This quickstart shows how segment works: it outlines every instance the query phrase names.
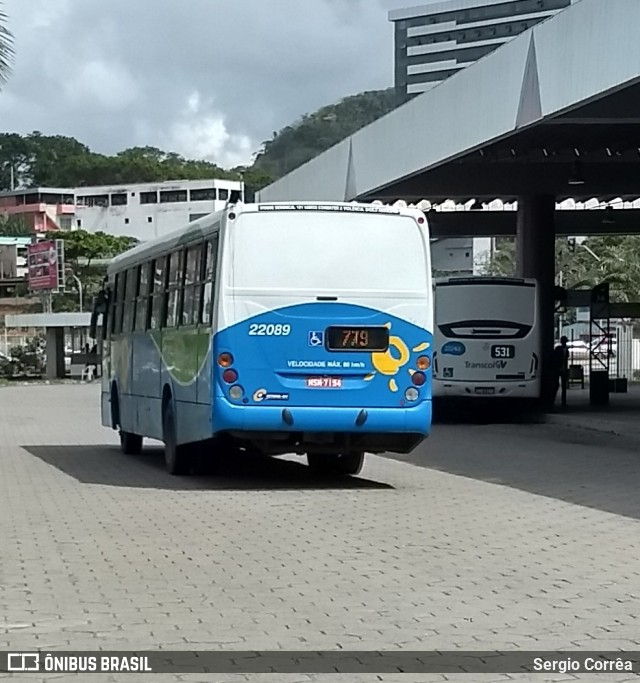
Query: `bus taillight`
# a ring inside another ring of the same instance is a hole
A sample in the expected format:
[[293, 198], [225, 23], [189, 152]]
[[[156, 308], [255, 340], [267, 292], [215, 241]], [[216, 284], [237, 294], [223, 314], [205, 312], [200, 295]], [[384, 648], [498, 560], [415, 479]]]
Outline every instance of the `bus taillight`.
[[236, 381], [238, 377], [238, 373], [233, 369], [227, 368], [222, 374], [222, 378], [226, 383], [231, 384]]
[[416, 367], [420, 370], [427, 370], [430, 366], [430, 360], [428, 356], [421, 356], [417, 358], [416, 363]]
[[234, 360], [233, 356], [230, 353], [224, 352], [219, 354], [217, 361], [219, 366], [224, 368], [228, 368], [233, 364]]
[[422, 372], [419, 371], [412, 374], [411, 379], [412, 383], [417, 386], [421, 386], [425, 384], [426, 380], [426, 375]]

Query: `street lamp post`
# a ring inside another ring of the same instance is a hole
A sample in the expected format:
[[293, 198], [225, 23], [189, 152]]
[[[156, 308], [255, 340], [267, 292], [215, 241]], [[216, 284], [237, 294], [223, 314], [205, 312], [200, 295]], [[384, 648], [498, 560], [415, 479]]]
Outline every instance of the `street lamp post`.
[[[565, 320], [565, 316], [564, 309], [561, 308], [558, 314], [557, 319], [557, 325], [558, 323], [556, 338], [559, 339], [562, 337], [563, 333]], [[561, 268], [558, 274], [558, 286], [563, 289], [564, 283], [563, 270]]]
[[79, 308], [80, 312], [83, 312], [83, 290], [81, 281], [74, 273], [70, 273], [72, 277], [77, 284], [79, 293]]

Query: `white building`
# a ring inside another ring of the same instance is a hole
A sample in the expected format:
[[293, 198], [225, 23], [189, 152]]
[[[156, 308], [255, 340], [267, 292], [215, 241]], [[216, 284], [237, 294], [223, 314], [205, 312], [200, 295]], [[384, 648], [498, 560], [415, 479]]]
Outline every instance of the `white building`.
[[0, 236], [0, 281], [25, 277], [27, 273], [27, 248], [32, 239], [26, 237], [16, 237]]
[[232, 192], [239, 192], [244, 199], [244, 185], [241, 181], [209, 179], [205, 180], [181, 180], [154, 183], [77, 188], [73, 190], [75, 197], [75, 207], [74, 228], [94, 233], [99, 231], [118, 236], [131, 236], [144, 241], [163, 235], [205, 215], [223, 209]]
[[446, 239], [436, 239], [431, 242], [431, 253], [432, 269], [434, 276], [469, 276], [474, 274], [474, 247], [473, 238], [450, 238]]

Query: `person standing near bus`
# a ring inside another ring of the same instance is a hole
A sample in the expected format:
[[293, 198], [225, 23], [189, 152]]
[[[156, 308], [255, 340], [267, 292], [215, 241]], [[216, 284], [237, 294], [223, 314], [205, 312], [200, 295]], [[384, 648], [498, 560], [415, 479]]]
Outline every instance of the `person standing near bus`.
[[553, 401], [551, 406], [555, 406], [558, 390], [561, 389], [561, 407], [566, 410], [567, 404], [567, 392], [569, 368], [569, 350], [567, 345], [568, 341], [567, 336], [561, 336], [560, 344], [555, 347], [553, 357], [554, 383]]

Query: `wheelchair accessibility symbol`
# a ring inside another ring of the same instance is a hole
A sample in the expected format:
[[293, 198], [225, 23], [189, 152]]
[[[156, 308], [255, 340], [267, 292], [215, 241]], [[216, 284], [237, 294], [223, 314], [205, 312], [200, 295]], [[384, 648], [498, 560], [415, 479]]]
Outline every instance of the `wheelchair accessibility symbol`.
[[324, 331], [310, 331], [308, 334], [308, 345], [312, 347], [324, 346]]

